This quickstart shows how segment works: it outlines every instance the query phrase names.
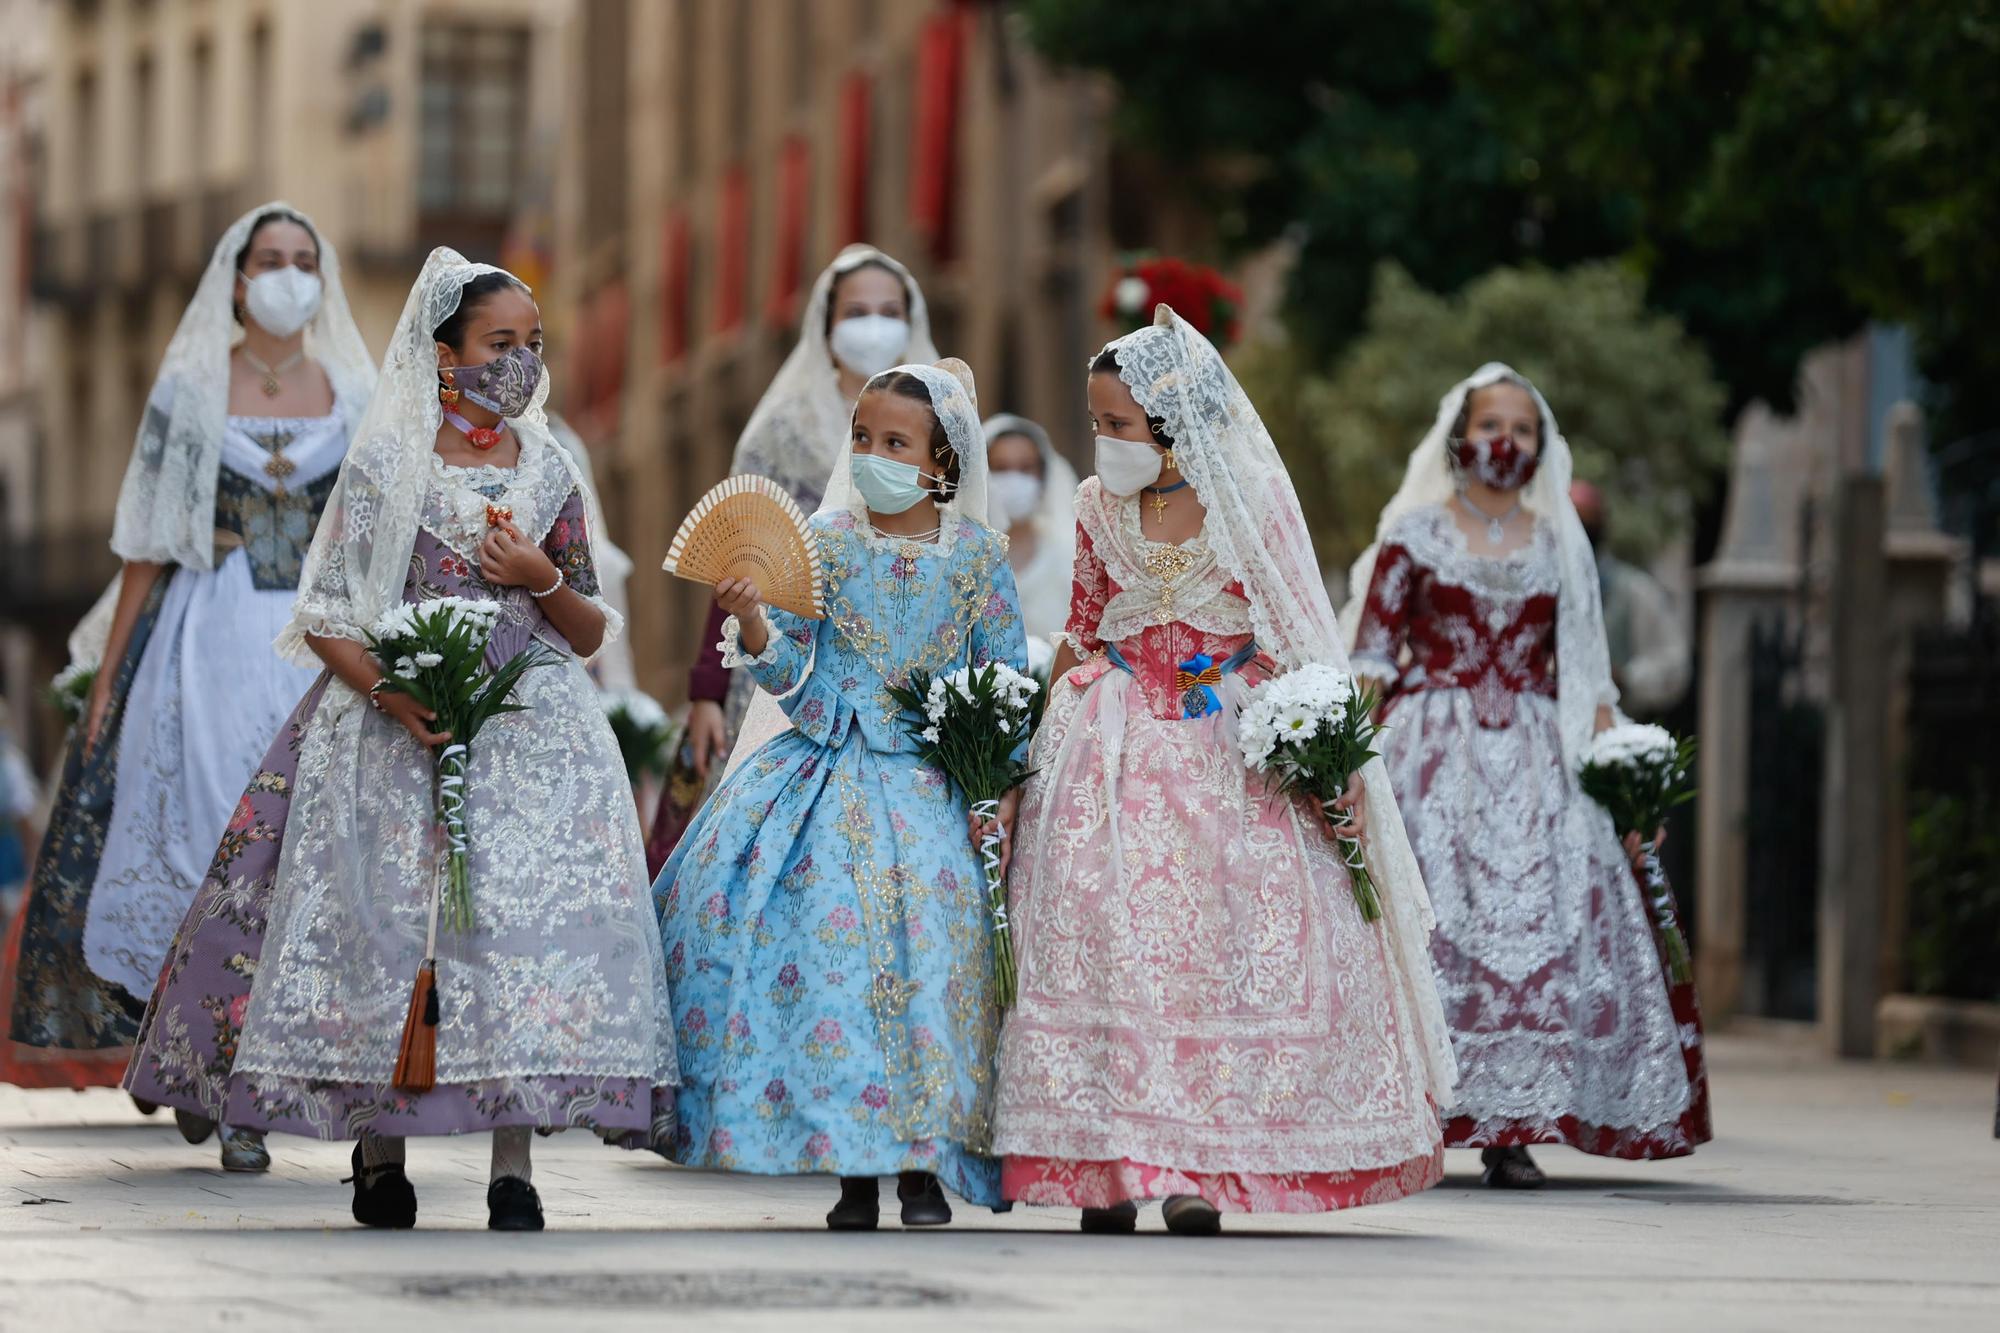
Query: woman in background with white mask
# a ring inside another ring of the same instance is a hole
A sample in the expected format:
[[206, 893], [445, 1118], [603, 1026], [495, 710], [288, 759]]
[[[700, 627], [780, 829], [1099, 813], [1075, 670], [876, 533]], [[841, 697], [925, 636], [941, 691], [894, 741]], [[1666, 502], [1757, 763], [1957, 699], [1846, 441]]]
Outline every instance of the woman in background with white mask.
[[[274, 202], [244, 215], [224, 234], [163, 358], [117, 503], [112, 545], [124, 564], [88, 705], [72, 741], [17, 944], [0, 991], [13, 996], [0, 1076], [21, 1084], [81, 1087], [116, 1084], [168, 948], [268, 740], [312, 683], [314, 672], [282, 662], [270, 645], [288, 620], [306, 549], [376, 375], [341, 287], [337, 258], [302, 212]], [[228, 1170], [262, 1170], [269, 1164], [259, 1136], [224, 1130], [221, 1159]], [[182, 1131], [198, 1143], [213, 1127], [190, 1116]]]
[[[730, 475], [763, 474], [785, 488], [808, 515], [819, 509], [825, 482], [847, 449], [850, 418], [863, 384], [872, 376], [903, 362], [936, 362], [923, 292], [903, 264], [868, 245], [845, 248], [817, 278], [803, 314], [798, 342], [771, 382], [740, 436], [731, 461]], [[656, 875], [720, 775], [720, 760], [732, 751], [738, 728], [755, 689], [747, 672], [724, 669], [718, 647], [724, 614], [712, 605], [688, 679], [689, 714], [686, 734], [663, 791], [648, 842], [648, 868]]]
[[983, 422], [988, 462], [992, 516], [996, 525], [1005, 524], [1011, 565], [1016, 579], [1032, 664], [1040, 674], [1052, 662], [1054, 642], [1068, 616], [1075, 543], [1075, 495], [1078, 478], [1069, 463], [1056, 452], [1046, 431], [1038, 423], [1012, 414], [998, 414]]

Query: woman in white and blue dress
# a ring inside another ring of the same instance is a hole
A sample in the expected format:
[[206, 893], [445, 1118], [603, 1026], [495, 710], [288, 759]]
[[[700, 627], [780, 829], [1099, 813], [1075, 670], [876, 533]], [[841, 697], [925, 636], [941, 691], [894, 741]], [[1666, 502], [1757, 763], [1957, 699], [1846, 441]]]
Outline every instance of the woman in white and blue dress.
[[[164, 355], [118, 498], [112, 542], [123, 572], [81, 639], [101, 638], [100, 669], [72, 744], [28, 900], [0, 982], [0, 1004], [10, 998], [0, 1079], [39, 1086], [104, 1086], [118, 1081], [163, 960], [247, 781], [276, 730], [312, 683], [314, 672], [281, 661], [271, 644], [289, 618], [305, 552], [376, 376], [343, 292], [336, 254], [303, 212], [274, 202], [247, 213], [224, 233]], [[224, 1132], [223, 1165], [234, 1170], [263, 1170], [269, 1163], [257, 1135]], [[187, 1115], [181, 1130], [197, 1143], [214, 1127]]]

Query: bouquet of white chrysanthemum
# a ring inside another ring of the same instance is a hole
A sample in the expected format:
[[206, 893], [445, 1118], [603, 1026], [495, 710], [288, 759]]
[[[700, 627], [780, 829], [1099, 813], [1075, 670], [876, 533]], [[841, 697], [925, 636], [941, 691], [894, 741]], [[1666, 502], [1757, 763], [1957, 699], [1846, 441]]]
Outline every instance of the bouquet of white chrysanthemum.
[[[906, 712], [917, 715], [906, 722], [907, 730], [918, 742], [922, 760], [940, 769], [964, 793], [973, 814], [983, 820], [995, 819], [1000, 798], [1028, 775], [1014, 757], [1030, 736], [1034, 701], [1042, 689], [1035, 680], [1000, 662], [981, 667], [967, 667], [934, 679], [917, 672], [902, 686], [891, 685], [888, 692]], [[1000, 833], [992, 830], [980, 843], [994, 943], [996, 994], [1002, 1008], [1013, 1005], [1016, 995], [1017, 975], [999, 854]]]
[[[1344, 794], [1352, 775], [1377, 754], [1372, 747], [1380, 729], [1372, 719], [1379, 701], [1373, 688], [1362, 688], [1349, 673], [1322, 664], [1310, 664], [1252, 687], [1238, 723], [1243, 759], [1251, 769], [1265, 774], [1274, 792], [1314, 797], [1329, 806]], [[1346, 831], [1352, 822], [1344, 820], [1336, 826], [1336, 837], [1363, 919], [1372, 923], [1381, 919], [1381, 905], [1359, 838]]]
[[448, 929], [469, 930], [474, 922], [469, 881], [469, 837], [465, 821], [464, 786], [471, 744], [488, 720], [503, 713], [526, 711], [527, 706], [509, 701], [515, 685], [526, 671], [562, 660], [554, 650], [536, 641], [493, 672], [484, 666], [485, 650], [502, 607], [495, 601], [450, 597], [398, 605], [385, 613], [368, 636], [369, 646], [389, 675], [385, 689], [406, 693], [435, 714], [434, 729], [452, 737], [434, 756], [438, 816], [449, 850], [441, 918]]
[[1678, 740], [1662, 727], [1624, 722], [1597, 734], [1579, 761], [1578, 780], [1582, 791], [1607, 809], [1621, 837], [1638, 833], [1644, 867], [1643, 879], [1647, 902], [1670, 979], [1677, 983], [1692, 980], [1690, 952], [1678, 920], [1671, 889], [1658, 855], [1657, 834], [1670, 811], [1692, 799], [1696, 790], [1688, 781], [1696, 747], [1693, 739]]
[[52, 678], [47, 689], [47, 698], [69, 725], [75, 725], [84, 717], [100, 666], [93, 662], [74, 661]]
[[635, 787], [647, 776], [663, 776], [667, 770], [674, 737], [673, 724], [665, 709], [652, 697], [637, 689], [619, 688], [600, 691], [600, 700], [619, 747], [629, 779]]

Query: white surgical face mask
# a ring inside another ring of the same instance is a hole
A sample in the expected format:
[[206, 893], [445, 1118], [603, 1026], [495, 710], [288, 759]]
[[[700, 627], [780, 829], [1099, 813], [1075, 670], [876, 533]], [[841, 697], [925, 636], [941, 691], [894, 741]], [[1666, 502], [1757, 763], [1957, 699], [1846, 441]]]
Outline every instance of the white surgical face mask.
[[1112, 495], [1127, 498], [1158, 481], [1163, 465], [1162, 456], [1152, 444], [1098, 435], [1095, 441], [1095, 457], [1097, 474], [1104, 489]]
[[299, 332], [319, 310], [323, 293], [321, 277], [291, 266], [246, 277], [245, 308], [250, 318], [275, 337], [284, 338]]
[[863, 377], [871, 377], [898, 364], [908, 346], [911, 328], [906, 320], [882, 315], [866, 315], [842, 319], [834, 325], [829, 341], [834, 356], [851, 371]]
[[1043, 480], [1030, 473], [1015, 471], [991, 472], [987, 478], [989, 510], [1011, 527], [1033, 516], [1039, 508], [1043, 492]]
[[944, 478], [924, 473], [914, 465], [871, 454], [851, 454], [850, 473], [854, 485], [869, 510], [882, 514], [901, 514], [925, 499], [938, 499], [940, 494], [922, 485], [926, 480], [943, 487]]

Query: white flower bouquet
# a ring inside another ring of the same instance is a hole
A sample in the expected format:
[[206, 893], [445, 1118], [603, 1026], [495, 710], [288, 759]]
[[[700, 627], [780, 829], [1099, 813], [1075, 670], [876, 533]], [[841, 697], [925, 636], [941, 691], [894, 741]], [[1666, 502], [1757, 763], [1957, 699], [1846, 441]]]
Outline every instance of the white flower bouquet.
[[[1362, 688], [1349, 673], [1322, 664], [1310, 664], [1252, 687], [1239, 721], [1239, 740], [1246, 765], [1264, 775], [1275, 793], [1310, 796], [1330, 805], [1344, 794], [1351, 776], [1377, 754], [1372, 745], [1381, 729], [1372, 720], [1380, 699], [1372, 688]], [[1335, 833], [1362, 917], [1370, 923], [1381, 920], [1381, 904], [1359, 838], [1345, 831], [1350, 826], [1344, 820]]]
[[647, 776], [663, 776], [667, 771], [674, 738], [674, 727], [665, 709], [652, 697], [637, 689], [621, 688], [600, 690], [600, 700], [619, 747], [629, 779], [635, 787]]
[[406, 693], [435, 714], [434, 729], [452, 737], [433, 756], [438, 818], [444, 830], [449, 851], [441, 914], [447, 929], [470, 931], [474, 920], [469, 880], [469, 836], [465, 820], [464, 786], [471, 744], [488, 720], [503, 713], [526, 711], [527, 706], [509, 701], [515, 686], [526, 671], [561, 661], [559, 653], [537, 641], [492, 672], [484, 667], [484, 654], [502, 606], [498, 602], [454, 597], [400, 604], [383, 615], [368, 636], [370, 648], [389, 674], [385, 689]]
[[54, 676], [47, 687], [47, 697], [68, 725], [75, 725], [84, 717], [99, 669], [99, 664], [92, 662], [73, 661]]
[[[1000, 798], [1028, 775], [1015, 757], [1032, 732], [1033, 705], [1042, 688], [1035, 680], [1000, 662], [981, 667], [967, 667], [933, 679], [917, 672], [904, 685], [888, 687], [892, 697], [911, 717], [906, 724], [924, 762], [939, 768], [966, 797], [973, 814], [987, 821], [995, 817]], [[1017, 973], [998, 849], [1000, 837], [997, 831], [988, 833], [979, 847], [985, 869], [987, 902], [991, 913], [997, 999], [1003, 1008], [1013, 1005], [1017, 992]]]
[[1691, 959], [1685, 937], [1679, 924], [1671, 889], [1659, 860], [1656, 836], [1670, 811], [1695, 797], [1695, 789], [1688, 780], [1696, 748], [1693, 739], [1678, 740], [1662, 727], [1624, 722], [1597, 733], [1578, 764], [1579, 787], [1608, 811], [1621, 838], [1638, 832], [1644, 864], [1643, 885], [1656, 936], [1671, 982], [1682, 983], [1692, 979]]

